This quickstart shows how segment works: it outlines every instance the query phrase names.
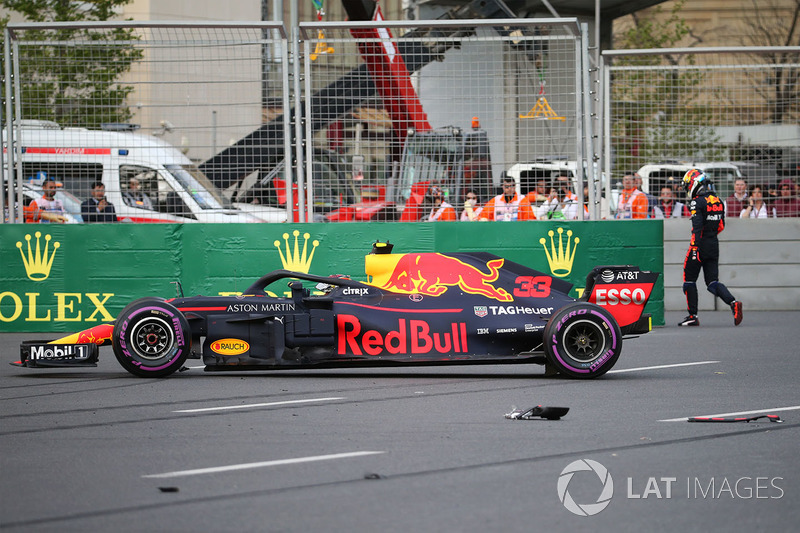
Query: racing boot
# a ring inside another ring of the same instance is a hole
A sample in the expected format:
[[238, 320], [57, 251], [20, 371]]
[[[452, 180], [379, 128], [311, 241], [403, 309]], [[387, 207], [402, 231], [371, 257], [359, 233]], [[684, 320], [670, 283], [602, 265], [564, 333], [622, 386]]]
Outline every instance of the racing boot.
[[743, 318], [743, 308], [742, 303], [738, 301], [733, 301], [730, 305], [734, 318], [734, 323], [736, 327], [742, 322]]
[[677, 326], [698, 326], [700, 325], [698, 317], [695, 315], [689, 315], [677, 324], [679, 325]]

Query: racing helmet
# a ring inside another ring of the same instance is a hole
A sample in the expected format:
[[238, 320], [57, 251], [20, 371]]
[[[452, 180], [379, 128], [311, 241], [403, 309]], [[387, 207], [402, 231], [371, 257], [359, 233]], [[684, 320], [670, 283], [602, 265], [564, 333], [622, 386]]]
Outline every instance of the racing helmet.
[[689, 199], [694, 198], [701, 187], [710, 185], [710, 180], [703, 172], [697, 169], [692, 169], [687, 171], [683, 178], [683, 187]]

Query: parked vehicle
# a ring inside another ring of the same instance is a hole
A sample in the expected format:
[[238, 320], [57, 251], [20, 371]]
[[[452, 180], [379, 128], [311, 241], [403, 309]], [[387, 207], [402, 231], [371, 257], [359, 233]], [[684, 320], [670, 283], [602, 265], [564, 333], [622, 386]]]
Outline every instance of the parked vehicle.
[[[587, 174], [585, 166], [583, 172], [579, 175], [577, 162], [573, 160], [544, 158], [528, 162], [515, 164], [506, 171], [506, 175], [515, 179], [518, 193], [525, 195], [534, 190], [538, 181], [544, 180], [548, 186], [560, 175], [568, 175], [571, 181], [573, 191], [577, 196], [587, 181]], [[606, 199], [605, 194], [606, 179], [602, 178], [596, 194], [600, 201], [600, 218], [609, 218], [609, 203]], [[616, 206], [616, 189], [612, 193], [612, 204]]]
[[686, 162], [668, 161], [660, 163], [643, 165], [637, 172], [642, 178], [642, 189], [646, 192], [657, 195], [662, 187], [667, 184], [681, 186], [683, 176], [688, 170], [695, 168], [704, 172], [713, 182], [719, 196], [725, 198], [732, 194], [734, 181], [744, 176], [738, 166], [729, 162]]
[[[231, 200], [236, 208], [254, 215], [267, 222], [286, 222], [286, 182], [285, 161], [280, 161], [275, 168], [264, 175], [258, 172], [239, 183], [229, 191]], [[356, 201], [356, 191], [345, 170], [346, 164], [341, 155], [327, 150], [315, 149], [312, 163], [313, 221], [324, 222], [326, 214]], [[297, 221], [297, 187], [293, 186], [294, 220]]]
[[[102, 181], [105, 185], [107, 199], [114, 204], [120, 222], [259, 222], [257, 218], [233, 208], [223, 197], [221, 193], [182, 152], [158, 138], [133, 133], [135, 125], [107, 125], [107, 130], [90, 130], [82, 128], [62, 128], [54, 122], [42, 121], [24, 121], [20, 130], [22, 176], [33, 185], [43, 173], [63, 184], [64, 190], [79, 198], [89, 198], [93, 182]], [[139, 191], [146, 196], [147, 201], [135, 201], [130, 198], [128, 186], [132, 177], [139, 181]], [[7, 136], [4, 130], [4, 143], [7, 147]]]
[[410, 130], [406, 138], [399, 170], [390, 180], [386, 187], [377, 189], [378, 194], [364, 199], [360, 202], [329, 213], [325, 218], [331, 222], [383, 220], [388, 221], [417, 221], [422, 214], [419, 208], [428, 186], [435, 184], [441, 188], [447, 201], [459, 210], [463, 205], [466, 191], [472, 189], [485, 199], [493, 192], [493, 185], [488, 134], [479, 127], [476, 120], [472, 129], [449, 127], [422, 131]]

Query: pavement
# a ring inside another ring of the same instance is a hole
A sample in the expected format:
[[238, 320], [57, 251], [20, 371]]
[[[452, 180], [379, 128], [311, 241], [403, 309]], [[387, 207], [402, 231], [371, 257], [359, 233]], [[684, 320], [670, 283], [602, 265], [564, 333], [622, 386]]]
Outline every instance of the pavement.
[[[734, 328], [730, 312], [701, 312], [699, 328], [677, 328], [680, 313], [667, 312], [667, 326], [626, 342], [617, 365], [606, 376], [590, 381], [545, 377], [542, 366], [506, 365], [206, 374], [197, 360], [188, 360], [188, 370], [164, 379], [135, 378], [119, 367], [109, 347], [103, 347], [97, 369], [25, 369], [6, 364], [18, 359], [19, 341], [43, 335], [0, 333], [0, 528], [4, 531], [303, 531], [455, 531], [466, 532], [505, 531], [791, 531], [800, 520], [800, 463], [796, 458], [800, 433], [800, 398], [797, 337], [800, 312], [747, 312], [742, 325]], [[537, 405], [570, 407], [562, 420], [508, 420], [504, 413]], [[687, 416], [754, 416], [778, 414], [784, 422], [688, 423]]]

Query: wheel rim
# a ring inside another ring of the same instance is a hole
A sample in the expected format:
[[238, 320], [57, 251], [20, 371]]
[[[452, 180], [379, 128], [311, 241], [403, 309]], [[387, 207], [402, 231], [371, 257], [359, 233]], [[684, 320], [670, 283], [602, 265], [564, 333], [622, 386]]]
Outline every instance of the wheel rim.
[[581, 320], [569, 325], [564, 332], [564, 349], [569, 357], [577, 361], [584, 363], [590, 362], [605, 352], [606, 338], [601, 328], [593, 322], [586, 320]]
[[131, 345], [136, 354], [143, 359], [154, 361], [161, 359], [165, 355], [170, 354], [175, 343], [175, 336], [171, 325], [164, 320], [156, 317], [152, 317], [137, 324], [132, 331], [131, 336]]

